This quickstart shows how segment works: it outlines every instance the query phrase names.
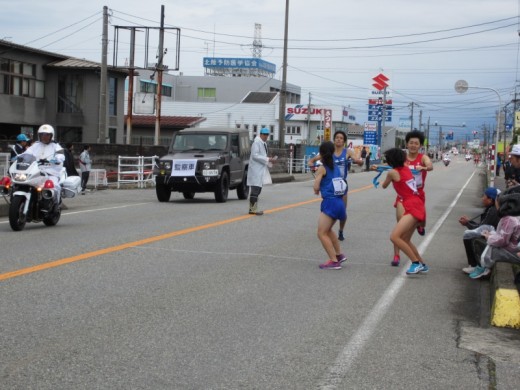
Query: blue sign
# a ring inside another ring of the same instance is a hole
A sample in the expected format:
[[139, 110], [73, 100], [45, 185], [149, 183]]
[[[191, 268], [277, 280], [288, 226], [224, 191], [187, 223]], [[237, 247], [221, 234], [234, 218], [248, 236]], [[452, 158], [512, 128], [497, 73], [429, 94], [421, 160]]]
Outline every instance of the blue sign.
[[363, 141], [365, 145], [377, 145], [377, 131], [369, 131], [365, 130], [364, 133], [363, 137]]
[[[368, 120], [369, 121], [374, 122], [381, 121], [382, 119], [382, 113], [371, 114], [369, 111]], [[392, 114], [387, 112], [386, 114], [385, 112], [385, 121], [390, 122], [392, 121]]]
[[248, 69], [259, 69], [264, 70], [271, 73], [276, 73], [276, 65], [272, 63], [263, 60], [259, 58], [223, 58], [203, 57], [203, 66], [206, 68], [227, 68], [231, 69], [235, 68]]

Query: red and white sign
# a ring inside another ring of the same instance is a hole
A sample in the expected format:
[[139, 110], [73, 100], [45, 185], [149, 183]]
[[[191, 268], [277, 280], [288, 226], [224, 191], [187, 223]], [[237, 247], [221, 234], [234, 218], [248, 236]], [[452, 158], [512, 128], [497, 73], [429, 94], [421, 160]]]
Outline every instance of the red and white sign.
[[389, 78], [383, 74], [381, 73], [378, 74], [378, 75], [372, 78], [372, 79], [374, 82], [372, 85], [374, 88], [380, 91], [385, 90], [383, 89], [389, 86], [389, 84], [387, 83], [389, 80]]

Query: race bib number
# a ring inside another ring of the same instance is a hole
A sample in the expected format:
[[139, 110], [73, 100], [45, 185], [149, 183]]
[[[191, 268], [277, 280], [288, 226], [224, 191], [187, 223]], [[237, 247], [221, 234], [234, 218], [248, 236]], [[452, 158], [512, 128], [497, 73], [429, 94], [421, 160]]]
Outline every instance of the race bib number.
[[347, 185], [345, 181], [341, 178], [337, 177], [339, 178], [333, 178], [332, 181], [333, 186], [334, 190], [334, 195], [337, 196], [344, 195], [347, 189]]
[[408, 187], [412, 190], [414, 194], [417, 194], [417, 186], [415, 178], [412, 179], [408, 180], [407, 179], [406, 183]]
[[[414, 175], [416, 183], [417, 188], [422, 188], [423, 186], [423, 182], [422, 173], [423, 172], [419, 171], [420, 172]], [[409, 167], [411, 170], [417, 168], [414, 166], [410, 165]]]

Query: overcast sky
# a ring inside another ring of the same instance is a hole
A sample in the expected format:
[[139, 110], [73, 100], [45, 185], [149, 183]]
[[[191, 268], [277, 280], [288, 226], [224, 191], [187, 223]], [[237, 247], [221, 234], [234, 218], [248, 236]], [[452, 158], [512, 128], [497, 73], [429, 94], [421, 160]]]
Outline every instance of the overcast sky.
[[[302, 103], [307, 103], [311, 92], [313, 103], [325, 106], [329, 104], [350, 106], [357, 109], [357, 122], [362, 123], [367, 120], [367, 101], [372, 77], [381, 72], [389, 77], [394, 109], [393, 124], [410, 115], [409, 105], [414, 101], [414, 127], [418, 127], [419, 111], [422, 110], [423, 122], [437, 123], [447, 127], [467, 124], [466, 128], [453, 128], [458, 134], [465, 135], [484, 124], [495, 126], [498, 97], [492, 90], [470, 89], [464, 96], [454, 92], [454, 83], [463, 78], [472, 86], [492, 88], [499, 92], [503, 105], [514, 99], [518, 79], [519, 29], [519, 0], [319, 0], [289, 0], [289, 44], [287, 82], [302, 86]], [[206, 56], [225, 57], [250, 57], [256, 22], [262, 25], [262, 58], [275, 64], [279, 70], [275, 77], [281, 79], [285, 6], [285, 0], [190, 0], [148, 1], [126, 0], [0, 0], [0, 39], [7, 39], [15, 43], [100, 62], [103, 5], [108, 6], [111, 12], [109, 31], [109, 63], [112, 63], [114, 25], [159, 26], [161, 5], [165, 5], [165, 26], [181, 28], [180, 71], [187, 75], [203, 75], [202, 57]], [[175, 60], [174, 34], [168, 33], [164, 42], [168, 50], [164, 63], [173, 67]], [[120, 66], [129, 55], [129, 37], [121, 32], [118, 57]], [[149, 62], [154, 62], [158, 44], [156, 37], [151, 35]], [[138, 47], [144, 47], [144, 34], [138, 34]], [[145, 63], [140, 49], [136, 66]]]

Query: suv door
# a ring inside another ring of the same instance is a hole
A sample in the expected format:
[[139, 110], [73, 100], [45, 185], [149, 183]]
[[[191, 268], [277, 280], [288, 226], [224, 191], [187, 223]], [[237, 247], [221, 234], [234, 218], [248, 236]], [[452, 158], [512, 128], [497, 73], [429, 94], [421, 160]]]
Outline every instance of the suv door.
[[232, 134], [230, 144], [230, 179], [231, 183], [241, 182], [242, 178], [242, 168], [243, 164], [239, 146], [239, 134]]

